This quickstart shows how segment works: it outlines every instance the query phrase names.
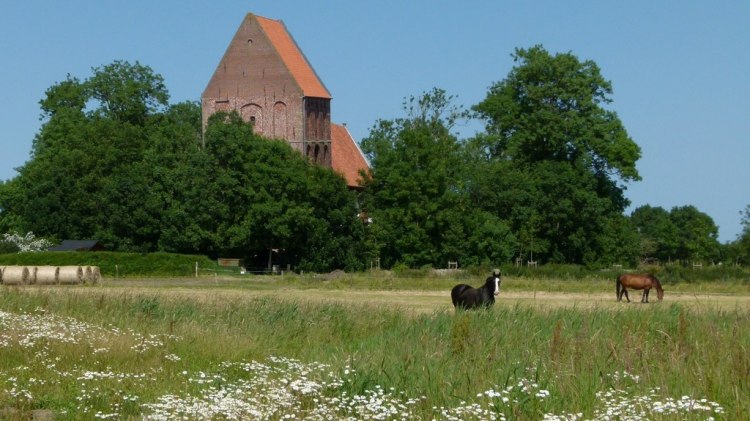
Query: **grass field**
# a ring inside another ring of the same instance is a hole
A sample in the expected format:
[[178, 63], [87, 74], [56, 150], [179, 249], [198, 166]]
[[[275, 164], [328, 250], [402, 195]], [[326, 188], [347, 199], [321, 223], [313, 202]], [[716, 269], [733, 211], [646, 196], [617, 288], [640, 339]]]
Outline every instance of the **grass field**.
[[51, 287], [4, 287], [0, 289], [0, 419], [315, 419], [743, 419], [750, 410], [750, 288], [744, 283], [700, 283], [667, 286], [663, 303], [615, 303], [614, 284], [606, 279], [577, 282], [505, 278], [497, 304], [489, 311], [453, 312], [448, 291], [458, 279], [401, 279], [355, 276], [326, 279], [279, 277], [151, 279], [106, 280], [99, 286]]

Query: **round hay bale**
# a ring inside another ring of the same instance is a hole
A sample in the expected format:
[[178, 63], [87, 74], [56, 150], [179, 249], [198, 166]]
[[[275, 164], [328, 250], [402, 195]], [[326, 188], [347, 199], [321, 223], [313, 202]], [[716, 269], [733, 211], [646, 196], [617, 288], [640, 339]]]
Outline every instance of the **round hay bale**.
[[98, 284], [101, 280], [101, 274], [99, 266], [87, 266], [85, 269], [84, 282], [92, 284]]
[[35, 278], [32, 283], [43, 285], [54, 285], [58, 284], [58, 280], [59, 268], [55, 266], [40, 266], [35, 268]]
[[28, 268], [24, 266], [7, 266], [3, 271], [3, 285], [24, 285], [29, 283], [30, 273]]
[[29, 266], [31, 267], [27, 267], [29, 272], [28, 283], [29, 284], [34, 284], [36, 281], [36, 271], [37, 267], [35, 266]]
[[0, 267], [0, 284], [2, 284], [3, 283], [2, 278], [3, 274], [2, 276], [3, 270], [6, 268], [4, 267]]
[[83, 270], [81, 266], [63, 266], [59, 268], [58, 280], [60, 284], [72, 285], [79, 284], [83, 283], [84, 279], [84, 274]]

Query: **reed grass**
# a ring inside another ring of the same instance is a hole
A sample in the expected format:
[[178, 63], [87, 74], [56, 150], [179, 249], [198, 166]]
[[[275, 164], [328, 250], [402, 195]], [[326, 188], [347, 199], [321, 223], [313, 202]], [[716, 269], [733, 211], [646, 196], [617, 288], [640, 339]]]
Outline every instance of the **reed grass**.
[[[14, 414], [21, 418], [34, 410], [49, 410], [59, 419], [113, 419], [173, 417], [235, 419], [255, 418], [252, 413], [266, 419], [314, 418], [328, 402], [341, 404], [330, 413], [334, 418], [493, 419], [595, 419], [617, 405], [648, 406], [643, 413], [647, 419], [740, 419], [750, 411], [750, 313], [742, 310], [697, 312], [678, 304], [597, 309], [560, 308], [545, 310], [522, 306], [498, 306], [488, 311], [463, 312], [441, 311], [421, 315], [395, 308], [324, 302], [289, 301], [268, 297], [194, 300], [169, 296], [168, 291], [132, 292], [125, 289], [104, 293], [82, 287], [56, 290], [5, 288], [0, 297], [0, 416]], [[230, 406], [203, 413], [208, 402], [221, 401], [249, 388], [244, 401], [235, 399]], [[677, 413], [659, 412], [660, 405], [683, 405], [694, 406]], [[705, 411], [694, 409], [701, 398], [721, 409]], [[359, 402], [360, 397], [378, 408]], [[605, 396], [617, 390], [620, 396]]]

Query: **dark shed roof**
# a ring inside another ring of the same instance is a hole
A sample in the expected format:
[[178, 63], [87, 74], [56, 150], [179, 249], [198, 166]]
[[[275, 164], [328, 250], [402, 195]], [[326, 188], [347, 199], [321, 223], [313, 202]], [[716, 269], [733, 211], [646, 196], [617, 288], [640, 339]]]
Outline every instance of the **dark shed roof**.
[[55, 246], [48, 249], [48, 251], [99, 251], [104, 249], [103, 245], [100, 244], [98, 240], [64, 240], [61, 245]]

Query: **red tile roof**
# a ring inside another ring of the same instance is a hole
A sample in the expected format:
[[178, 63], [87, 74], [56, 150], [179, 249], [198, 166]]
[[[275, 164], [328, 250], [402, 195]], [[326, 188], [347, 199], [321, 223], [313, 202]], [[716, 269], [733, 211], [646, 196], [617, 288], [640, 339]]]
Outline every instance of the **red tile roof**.
[[287, 30], [283, 22], [254, 15], [263, 30], [279, 54], [282, 60], [300, 86], [305, 96], [310, 97], [327, 98], [330, 100], [331, 96], [294, 40]]
[[361, 178], [359, 174], [359, 169], [369, 170], [369, 166], [363, 154], [345, 126], [335, 124], [331, 123], [332, 150], [332, 168], [337, 172], [344, 176], [349, 187], [360, 187], [358, 182]]

